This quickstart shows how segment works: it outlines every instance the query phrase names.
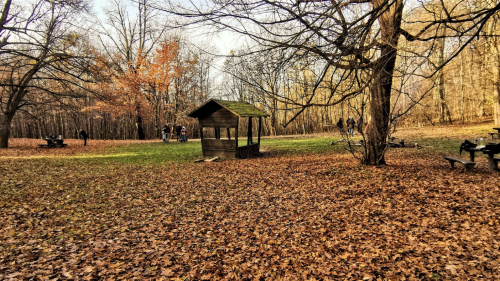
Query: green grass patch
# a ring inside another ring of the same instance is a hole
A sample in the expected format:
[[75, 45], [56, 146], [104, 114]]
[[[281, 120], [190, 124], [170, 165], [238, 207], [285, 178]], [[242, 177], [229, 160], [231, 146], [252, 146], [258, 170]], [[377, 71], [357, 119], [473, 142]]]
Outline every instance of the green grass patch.
[[345, 152], [345, 143], [338, 143], [334, 145], [330, 145], [331, 142], [340, 138], [326, 137], [313, 137], [311, 138], [287, 138], [265, 139], [261, 139], [261, 150], [262, 150], [280, 153], [301, 154], [308, 153], [322, 153], [320, 154], [337, 152], [338, 153]]
[[[432, 153], [439, 153], [454, 156], [459, 156], [464, 159], [469, 159], [469, 152], [463, 151], [461, 155], [459, 150], [461, 145], [464, 141], [464, 139], [448, 139], [426, 138], [416, 139], [417, 144], [424, 145], [425, 149], [419, 150], [417, 151], [425, 153], [431, 152]], [[487, 158], [487, 155], [480, 153], [476, 153], [475, 156], [477, 159], [482, 157]], [[484, 144], [488, 143], [488, 140], [484, 140]]]
[[[141, 143], [124, 146], [115, 147], [107, 149], [101, 153], [87, 154], [82, 154], [70, 157], [66, 160], [71, 161], [75, 160], [80, 161], [92, 162], [96, 164], [137, 164], [141, 165], [154, 164], [191, 162], [202, 157], [201, 143], [198, 141], [189, 141], [186, 143], [175, 142], [163, 143]], [[267, 152], [285, 154], [334, 153], [344, 152], [344, 144], [340, 143], [333, 146], [329, 144], [335, 139], [331, 137], [314, 137], [312, 138], [289, 138], [261, 139], [261, 150]], [[246, 145], [246, 139], [239, 139], [239, 145], [242, 146]]]
[[91, 161], [95, 161], [105, 163], [113, 163], [146, 164], [157, 164], [173, 162], [188, 162], [202, 157], [201, 142], [186, 142], [188, 143], [173, 142], [165, 143], [159, 142], [157, 143], [149, 143], [139, 144], [141, 143], [125, 146], [121, 146], [108, 149], [103, 153], [98, 154], [78, 155], [73, 158]]
[[453, 139], [443, 139], [426, 138], [422, 138], [414, 141], [420, 145], [424, 146], [426, 151], [430, 151], [438, 153], [440, 152], [449, 154], [458, 153], [461, 143], [465, 140]]

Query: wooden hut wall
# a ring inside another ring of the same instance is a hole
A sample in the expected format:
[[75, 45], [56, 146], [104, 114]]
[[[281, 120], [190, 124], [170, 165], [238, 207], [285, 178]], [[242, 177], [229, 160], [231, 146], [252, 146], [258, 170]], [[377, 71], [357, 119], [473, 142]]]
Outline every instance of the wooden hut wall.
[[241, 146], [236, 149], [236, 153], [235, 157], [241, 159], [248, 158], [252, 155], [258, 154], [260, 150], [260, 145], [259, 143], [256, 143], [248, 145], [245, 146]]
[[220, 108], [220, 109], [214, 112], [206, 117], [202, 119], [200, 117], [199, 122], [201, 127], [227, 128], [236, 128], [238, 125], [238, 117], [228, 110], [224, 108]]
[[212, 157], [216, 156], [228, 158], [234, 158], [236, 154], [236, 144], [235, 140], [213, 139], [204, 139], [201, 141], [202, 145], [203, 157]]

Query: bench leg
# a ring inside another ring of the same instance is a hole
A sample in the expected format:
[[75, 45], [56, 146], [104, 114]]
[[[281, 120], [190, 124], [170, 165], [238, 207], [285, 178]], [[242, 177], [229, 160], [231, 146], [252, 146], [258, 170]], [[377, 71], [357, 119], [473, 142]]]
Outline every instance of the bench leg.
[[452, 169], [455, 168], [454, 165], [455, 161], [452, 161], [448, 160], [450, 164]]
[[494, 159], [493, 155], [489, 155], [488, 157], [488, 161], [489, 171], [493, 171], [498, 170], [498, 162]]
[[475, 152], [473, 151], [469, 151], [470, 155], [470, 161], [472, 162], [476, 162], [474, 161], [475, 159]]

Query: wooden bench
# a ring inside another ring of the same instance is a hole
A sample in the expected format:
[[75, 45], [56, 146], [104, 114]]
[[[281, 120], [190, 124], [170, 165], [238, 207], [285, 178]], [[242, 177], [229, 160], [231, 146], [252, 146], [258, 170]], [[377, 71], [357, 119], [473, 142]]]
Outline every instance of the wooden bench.
[[450, 162], [451, 168], [454, 168], [454, 163], [457, 162], [462, 163], [464, 166], [466, 172], [471, 170], [476, 164], [477, 163], [466, 160], [449, 156], [444, 156], [444, 159]]
[[491, 137], [491, 138], [493, 141], [495, 136], [497, 137], [495, 138], [500, 138], [500, 133], [496, 132], [492, 133], [488, 133]]
[[46, 139], [47, 143], [48, 144], [39, 144], [37, 145], [41, 148], [50, 148], [61, 147], [65, 147], [69, 144], [63, 143], [63, 140], [61, 139], [56, 140]]

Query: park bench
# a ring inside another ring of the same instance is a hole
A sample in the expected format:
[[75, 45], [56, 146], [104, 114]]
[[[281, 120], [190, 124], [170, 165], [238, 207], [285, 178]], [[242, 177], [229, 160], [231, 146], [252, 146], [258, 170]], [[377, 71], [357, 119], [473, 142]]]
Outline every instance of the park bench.
[[390, 137], [389, 140], [389, 142], [387, 143], [389, 147], [394, 148], [398, 148], [405, 147], [404, 139], [403, 141], [402, 138], [399, 142], [395, 142], [395, 137]]
[[491, 136], [492, 140], [493, 140], [495, 136], [498, 138], [500, 138], [500, 128], [494, 128], [492, 129], [498, 131], [493, 133], [487, 133]]
[[476, 164], [477, 163], [466, 160], [449, 156], [444, 156], [444, 159], [450, 162], [451, 168], [454, 168], [454, 163], [458, 162], [464, 165], [465, 170], [466, 172], [471, 170]]
[[495, 136], [497, 137], [495, 138], [500, 138], [500, 133], [496, 132], [489, 132], [491, 133], [487, 133], [490, 135], [492, 140], [494, 140]]
[[66, 147], [67, 145], [62, 138], [58, 139], [59, 138], [47, 137], [48, 138], [43, 139], [47, 141], [47, 144], [39, 144], [37, 145], [41, 148], [47, 148], [62, 147]]

